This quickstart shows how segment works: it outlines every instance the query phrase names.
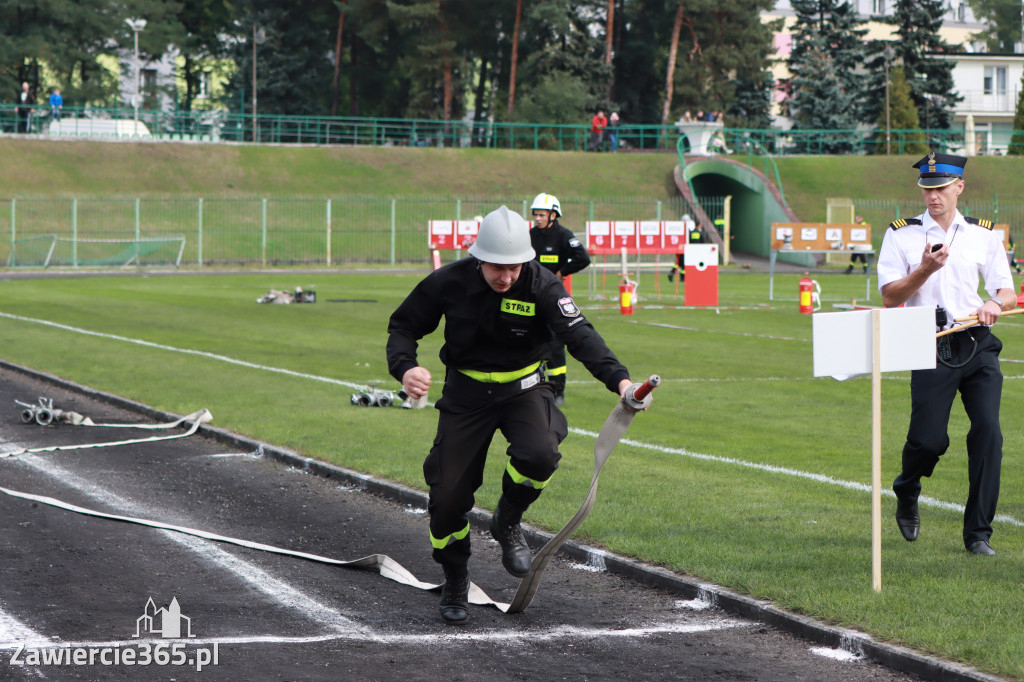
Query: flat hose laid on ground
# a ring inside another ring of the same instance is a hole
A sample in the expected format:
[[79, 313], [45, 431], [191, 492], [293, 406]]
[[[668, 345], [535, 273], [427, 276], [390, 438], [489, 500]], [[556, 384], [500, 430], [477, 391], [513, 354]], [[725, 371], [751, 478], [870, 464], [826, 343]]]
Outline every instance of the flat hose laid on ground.
[[[627, 391], [625, 398], [617, 403], [600, 431], [594, 447], [595, 467], [589, 491], [581, 507], [568, 523], [537, 553], [510, 604], [493, 601], [476, 584], [470, 583], [469, 602], [478, 605], [492, 605], [506, 613], [520, 613], [529, 606], [540, 584], [542, 575], [551, 558], [586, 518], [594, 506], [599, 475], [610, 454], [627, 430], [637, 412], [645, 409], [651, 402], [650, 392], [660, 383], [660, 377], [653, 375], [645, 383], [632, 385]], [[439, 591], [443, 585], [423, 582], [393, 559], [383, 554], [376, 554], [350, 561], [346, 561], [239, 539], [157, 521], [102, 512], [85, 508], [48, 497], [0, 488], [0, 493], [86, 515], [177, 532], [210, 540], [332, 565], [359, 568], [377, 568], [383, 577], [427, 591]], [[170, 428], [191, 421], [191, 428], [185, 433], [171, 438], [194, 434], [199, 425], [211, 418], [208, 411], [202, 410], [169, 424], [155, 425], [123, 425], [103, 424], [97, 426], [116, 426], [142, 428]], [[120, 441], [79, 446], [61, 446], [26, 449], [0, 454], [0, 458], [39, 452], [140, 443], [157, 438]]]

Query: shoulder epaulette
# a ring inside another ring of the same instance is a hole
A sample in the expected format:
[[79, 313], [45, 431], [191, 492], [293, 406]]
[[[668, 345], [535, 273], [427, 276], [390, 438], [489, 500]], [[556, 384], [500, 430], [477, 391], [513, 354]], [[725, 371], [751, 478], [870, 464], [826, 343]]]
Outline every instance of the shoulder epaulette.
[[922, 220], [915, 218], [908, 219], [898, 219], [890, 223], [889, 228], [894, 229], [894, 230], [907, 225], [922, 225]]
[[991, 220], [985, 219], [975, 218], [969, 217], [965, 217], [964, 220], [969, 223], [978, 225], [989, 230], [992, 230], [994, 226]]

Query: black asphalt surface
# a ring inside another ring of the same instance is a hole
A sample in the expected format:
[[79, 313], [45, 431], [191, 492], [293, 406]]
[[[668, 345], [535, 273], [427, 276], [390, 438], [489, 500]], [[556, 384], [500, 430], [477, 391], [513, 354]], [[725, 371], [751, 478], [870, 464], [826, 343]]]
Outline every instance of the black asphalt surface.
[[[672, 589], [659, 589], [561, 557], [552, 561], [533, 604], [522, 614], [507, 615], [492, 607], [471, 607], [471, 623], [461, 628], [445, 625], [438, 616], [438, 594], [398, 584], [370, 570], [345, 568], [215, 542], [139, 525], [88, 516], [0, 493], [0, 680], [626, 680], [888, 681], [922, 679], [887, 668], [870, 658], [820, 646], [758, 619], [749, 620]], [[442, 575], [430, 557], [425, 511], [412, 496], [397, 502], [340, 476], [314, 474], [245, 445], [201, 434], [153, 443], [23, 454], [0, 459], [0, 487], [119, 515], [145, 518], [344, 560], [387, 553], [422, 580], [439, 583]], [[98, 422], [154, 423], [154, 416], [7, 368], [0, 368], [0, 453], [48, 445], [91, 443], [163, 435], [167, 432], [21, 423], [18, 400], [33, 404], [40, 395]], [[501, 569], [498, 546], [476, 528], [471, 578], [493, 598], [510, 601], [518, 582]], [[182, 638], [160, 637], [142, 619], [149, 599], [161, 610], [176, 598], [182, 618]], [[971, 674], [925, 664], [934, 679], [972, 679]]]

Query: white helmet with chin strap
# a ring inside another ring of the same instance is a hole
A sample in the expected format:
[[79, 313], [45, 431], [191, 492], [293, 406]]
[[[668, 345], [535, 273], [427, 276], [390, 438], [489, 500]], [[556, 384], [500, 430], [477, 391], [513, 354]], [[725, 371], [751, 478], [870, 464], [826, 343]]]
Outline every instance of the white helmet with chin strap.
[[557, 197], [551, 194], [541, 193], [535, 197], [531, 206], [531, 210], [546, 210], [556, 212], [560, 218], [562, 216], [561, 212], [560, 203]]
[[520, 216], [503, 205], [483, 218], [476, 240], [468, 249], [468, 253], [481, 261], [494, 264], [509, 265], [525, 263], [534, 259], [537, 255], [532, 246], [529, 233], [530, 225]]

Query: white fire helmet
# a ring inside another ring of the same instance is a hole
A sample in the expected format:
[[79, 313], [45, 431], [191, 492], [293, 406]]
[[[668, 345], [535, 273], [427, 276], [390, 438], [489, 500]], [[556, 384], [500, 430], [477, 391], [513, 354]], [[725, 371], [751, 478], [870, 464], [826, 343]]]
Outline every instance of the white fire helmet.
[[530, 225], [518, 214], [503, 205], [483, 218], [476, 240], [468, 249], [468, 253], [481, 261], [494, 264], [509, 265], [525, 263], [534, 259], [536, 254], [532, 246], [529, 233]]
[[559, 199], [552, 194], [542, 193], [535, 197], [531, 206], [531, 210], [546, 210], [556, 212], [560, 218], [562, 216]]

